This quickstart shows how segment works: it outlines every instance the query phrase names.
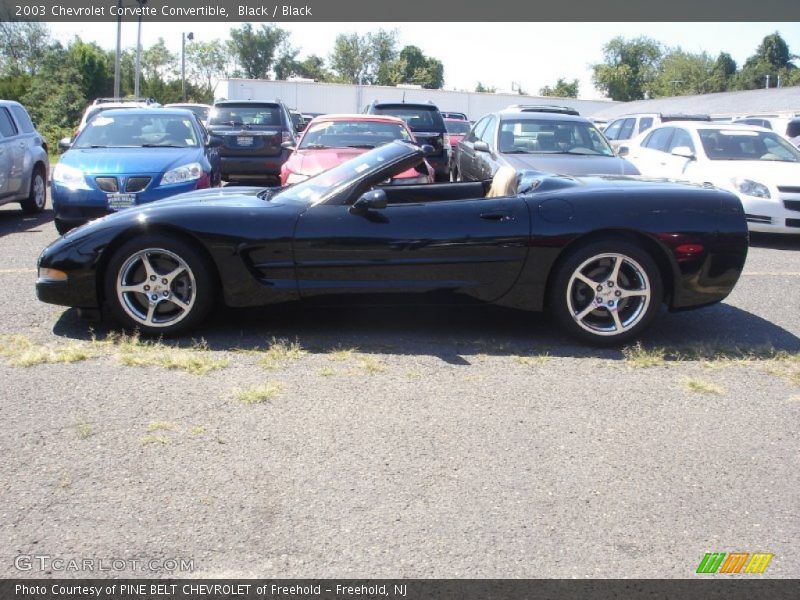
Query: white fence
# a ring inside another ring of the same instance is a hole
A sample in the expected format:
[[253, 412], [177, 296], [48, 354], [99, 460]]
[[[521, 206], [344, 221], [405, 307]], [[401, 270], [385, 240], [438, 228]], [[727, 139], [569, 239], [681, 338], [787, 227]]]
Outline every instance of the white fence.
[[290, 107], [302, 112], [321, 113], [360, 113], [366, 105], [374, 100], [383, 101], [432, 102], [442, 111], [464, 112], [472, 121], [487, 113], [502, 109], [512, 104], [554, 104], [571, 107], [579, 111], [581, 115], [589, 117], [617, 103], [611, 102], [521, 95], [517, 94], [496, 94], [379, 86], [366, 86], [298, 81], [279, 81], [240, 79], [220, 80], [215, 89], [215, 99], [240, 100], [269, 100], [280, 99]]

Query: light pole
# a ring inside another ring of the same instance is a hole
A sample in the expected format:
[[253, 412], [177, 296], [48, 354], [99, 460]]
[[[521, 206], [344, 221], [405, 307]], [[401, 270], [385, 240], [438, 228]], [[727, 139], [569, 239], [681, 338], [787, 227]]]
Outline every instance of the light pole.
[[[140, 11], [138, 16], [137, 39], [135, 73], [134, 90], [134, 97], [139, 99], [140, 93], [141, 56], [141, 35], [142, 15]], [[136, 0], [141, 9], [147, 4], [148, 0]]]
[[121, 27], [122, 19], [121, 14], [122, 0], [118, 0], [117, 36], [116, 45], [114, 81], [114, 98], [120, 98], [120, 71], [121, 49]]
[[183, 33], [182, 34], [181, 67], [182, 96], [183, 101], [186, 102], [187, 98], [186, 90], [185, 69], [185, 50], [186, 38], [190, 41], [194, 40], [193, 32]]

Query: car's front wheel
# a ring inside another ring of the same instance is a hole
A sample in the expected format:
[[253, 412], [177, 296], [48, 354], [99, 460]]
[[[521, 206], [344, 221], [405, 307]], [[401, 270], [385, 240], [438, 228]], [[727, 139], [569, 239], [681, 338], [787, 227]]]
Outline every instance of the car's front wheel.
[[610, 239], [589, 244], [578, 248], [561, 261], [549, 291], [549, 305], [560, 323], [575, 337], [596, 345], [617, 345], [635, 338], [650, 325], [660, 309], [663, 297], [663, 285], [659, 268], [651, 256], [638, 245], [624, 240]]
[[157, 234], [149, 234], [132, 239], [123, 245], [114, 255], [109, 263], [105, 278], [105, 297], [112, 315], [127, 329], [137, 329], [146, 335], [174, 335], [187, 331], [204, 319], [213, 305], [215, 280], [213, 268], [205, 257], [191, 244], [182, 240]]

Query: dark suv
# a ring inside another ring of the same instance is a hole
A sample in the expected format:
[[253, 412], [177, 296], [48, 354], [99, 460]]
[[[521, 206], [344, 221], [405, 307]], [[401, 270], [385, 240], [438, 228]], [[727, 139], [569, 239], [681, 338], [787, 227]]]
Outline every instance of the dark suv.
[[450, 181], [452, 150], [449, 138], [442, 115], [436, 106], [430, 103], [426, 104], [373, 102], [363, 111], [368, 114], [378, 114], [395, 116], [404, 120], [414, 136], [417, 144], [430, 144], [434, 149], [434, 153], [425, 158], [434, 170], [436, 181]]
[[208, 129], [210, 134], [220, 138], [222, 142], [219, 148], [222, 179], [227, 181], [265, 179], [279, 182], [281, 167], [292, 152], [290, 145], [294, 143], [294, 129], [289, 111], [281, 101], [231, 101], [216, 102], [209, 116]]

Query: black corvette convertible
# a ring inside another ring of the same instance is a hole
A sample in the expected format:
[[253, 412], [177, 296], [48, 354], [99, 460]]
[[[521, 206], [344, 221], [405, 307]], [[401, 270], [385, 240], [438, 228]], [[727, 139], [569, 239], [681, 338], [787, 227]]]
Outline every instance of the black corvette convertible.
[[394, 175], [423, 163], [423, 149], [406, 142], [393, 142], [365, 153], [333, 169], [290, 188], [274, 189], [239, 187], [194, 192], [113, 214], [68, 233], [45, 249], [38, 260], [37, 296], [44, 302], [83, 308], [105, 307], [123, 326], [156, 335], [181, 333], [200, 323], [216, 301], [239, 307], [324, 297], [356, 302], [361, 298], [402, 298], [412, 302], [477, 301], [537, 311], [548, 308], [571, 334], [598, 344], [621, 343], [639, 334], [651, 323], [663, 302], [672, 310], [695, 308], [721, 301], [730, 293], [742, 270], [748, 249], [747, 226], [740, 201], [733, 195], [713, 188], [611, 177], [579, 179], [528, 172], [514, 174], [503, 191], [497, 181], [412, 185], [382, 185]]

